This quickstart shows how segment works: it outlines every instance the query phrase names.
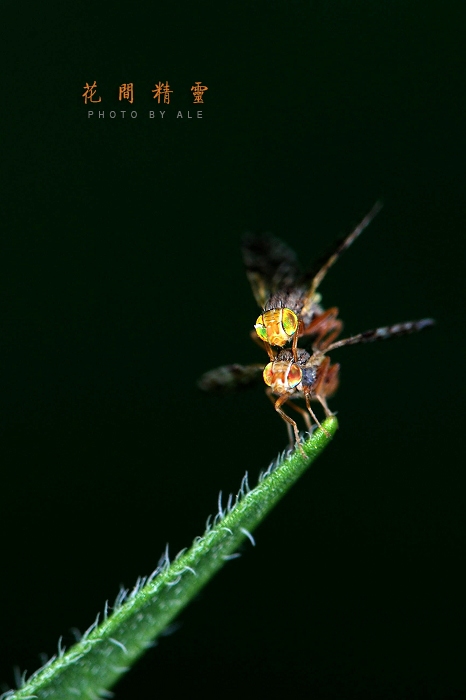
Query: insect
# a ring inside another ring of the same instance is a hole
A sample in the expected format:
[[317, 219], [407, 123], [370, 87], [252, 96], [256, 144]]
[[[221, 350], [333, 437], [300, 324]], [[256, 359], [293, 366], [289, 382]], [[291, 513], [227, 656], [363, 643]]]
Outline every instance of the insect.
[[[296, 445], [306, 457], [301, 444], [297, 423], [281, 408], [286, 404], [302, 415], [309, 432], [312, 427], [310, 415], [318, 426], [322, 427], [311, 406], [311, 401], [318, 401], [322, 406], [327, 417], [333, 415], [326, 400], [336, 392], [339, 382], [339, 364], [332, 365], [327, 353], [344, 346], [377, 341], [417, 332], [434, 324], [433, 319], [427, 318], [421, 320], [396, 324], [371, 330], [331, 343], [327, 341], [320, 343], [320, 349], [314, 347], [312, 354], [302, 348], [297, 348], [296, 358], [291, 348], [282, 348], [264, 368], [259, 364], [245, 366], [231, 365], [222, 367], [204, 374], [199, 383], [200, 388], [206, 391], [224, 392], [239, 385], [245, 386], [253, 384], [260, 378], [261, 370], [263, 379], [267, 386], [266, 393], [273, 401], [275, 409], [287, 424], [291, 444], [293, 431]], [[295, 399], [304, 399], [307, 410], [291, 402]]]
[[382, 207], [381, 202], [376, 202], [372, 209], [348, 236], [336, 243], [331, 254], [305, 274], [301, 274], [295, 252], [279, 239], [271, 236], [247, 234], [243, 239], [242, 251], [247, 273], [256, 301], [263, 310], [259, 316], [254, 327], [258, 337], [265, 343], [270, 358], [274, 359], [270, 346], [283, 347], [291, 340], [294, 359], [297, 360], [297, 347], [298, 337], [309, 335], [321, 340], [326, 337], [329, 342], [337, 337], [342, 329], [342, 323], [338, 318], [338, 307], [333, 307], [324, 311], [320, 304], [321, 295], [316, 292], [329, 269], [370, 223]]
[[[376, 341], [416, 332], [433, 325], [434, 321], [428, 318], [370, 330], [338, 341], [343, 325], [338, 316], [337, 306], [324, 311], [317, 289], [328, 270], [368, 225], [381, 208], [381, 203], [377, 202], [352, 233], [334, 246], [333, 253], [316, 266], [317, 271], [301, 275], [294, 252], [280, 240], [269, 236], [247, 236], [243, 241], [242, 250], [248, 276], [256, 299], [264, 308], [256, 323], [254, 337], [268, 353], [269, 362], [264, 368], [262, 364], [244, 365], [228, 365], [206, 372], [197, 384], [204, 391], [221, 393], [253, 385], [262, 377], [267, 387], [266, 393], [274, 404], [275, 409], [286, 423], [291, 445], [294, 432], [295, 443], [304, 454], [296, 422], [282, 408], [286, 405], [301, 415], [309, 431], [312, 427], [311, 418], [322, 427], [311, 406], [311, 400], [322, 405], [326, 416], [333, 415], [326, 402], [337, 390], [339, 382], [339, 364], [332, 365], [327, 354], [343, 346]], [[310, 344], [310, 350], [297, 346], [298, 337]], [[306, 410], [295, 403], [294, 399], [304, 399]], [[291, 340], [292, 346], [284, 347]]]

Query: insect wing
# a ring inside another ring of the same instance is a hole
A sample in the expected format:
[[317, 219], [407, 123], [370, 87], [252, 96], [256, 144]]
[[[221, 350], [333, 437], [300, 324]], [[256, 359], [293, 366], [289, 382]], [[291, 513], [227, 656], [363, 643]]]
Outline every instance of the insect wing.
[[202, 390], [211, 393], [224, 394], [254, 386], [262, 381], [263, 364], [256, 364], [246, 365], [232, 364], [216, 368], [205, 373], [198, 381], [198, 387]]
[[305, 299], [302, 310], [302, 317], [312, 316], [312, 308], [318, 302], [319, 296], [315, 294], [317, 289], [329, 270], [339, 258], [352, 244], [369, 225], [382, 208], [382, 202], [377, 201], [368, 213], [353, 230], [349, 235], [336, 241], [334, 245], [327, 255], [320, 259], [303, 278], [303, 283], [307, 288]]
[[434, 319], [428, 318], [420, 320], [400, 323], [390, 326], [382, 327], [375, 329], [368, 330], [354, 336], [349, 337], [333, 343], [326, 348], [325, 353], [340, 347], [362, 343], [374, 342], [380, 340], [384, 340], [421, 331], [425, 328], [432, 327], [435, 323]]
[[248, 233], [242, 239], [242, 251], [243, 259], [255, 299], [260, 307], [264, 308], [269, 298], [275, 293], [292, 288], [300, 275], [300, 270], [295, 252], [279, 239], [267, 234], [256, 234]]

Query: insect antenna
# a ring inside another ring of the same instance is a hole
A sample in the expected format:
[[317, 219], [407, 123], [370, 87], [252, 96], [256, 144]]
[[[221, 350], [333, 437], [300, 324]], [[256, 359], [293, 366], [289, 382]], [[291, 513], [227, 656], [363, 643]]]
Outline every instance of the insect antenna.
[[421, 320], [396, 324], [392, 326], [382, 327], [373, 330], [369, 330], [351, 337], [349, 337], [333, 343], [326, 348], [323, 352], [327, 352], [343, 346], [377, 341], [378, 340], [383, 340], [398, 336], [417, 332], [427, 327], [433, 326], [435, 322], [432, 318], [421, 319]]
[[333, 252], [325, 261], [320, 268], [313, 276], [311, 290], [311, 294], [314, 294], [330, 267], [337, 261], [340, 256], [356, 239], [371, 222], [381, 209], [383, 205], [379, 199], [374, 205], [370, 211], [349, 235], [336, 243], [336, 246]]

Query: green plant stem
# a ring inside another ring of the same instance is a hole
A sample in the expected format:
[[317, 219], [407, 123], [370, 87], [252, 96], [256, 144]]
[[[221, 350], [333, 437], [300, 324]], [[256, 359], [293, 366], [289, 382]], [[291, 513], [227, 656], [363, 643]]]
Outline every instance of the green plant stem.
[[[189, 551], [180, 553], [170, 565], [167, 551], [154, 573], [147, 579], [140, 580], [130, 594], [124, 592], [118, 597], [111, 614], [105, 609], [102, 623], [96, 621], [76, 644], [66, 652], [60, 648], [58, 654], [29, 678], [19, 690], [6, 693], [3, 697], [12, 700], [31, 698], [61, 700], [92, 699], [108, 696], [108, 690], [133, 663], [209, 580], [236, 551], [247, 537], [254, 543], [251, 533], [274, 506], [327, 445], [330, 438], [319, 428], [303, 445], [307, 458], [298, 450], [271, 466], [260, 478], [257, 486], [250, 491], [245, 477], [235, 501], [231, 498], [223, 511], [221, 493], [219, 499], [219, 511], [203, 536], [195, 539]], [[336, 417], [325, 420], [324, 427], [331, 438], [338, 427]]]

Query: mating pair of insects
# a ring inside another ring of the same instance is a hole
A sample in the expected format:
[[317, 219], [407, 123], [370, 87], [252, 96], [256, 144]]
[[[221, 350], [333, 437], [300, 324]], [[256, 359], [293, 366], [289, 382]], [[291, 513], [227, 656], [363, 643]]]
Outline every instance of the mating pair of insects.
[[[319, 427], [321, 425], [312, 408], [311, 401], [319, 401], [327, 417], [332, 415], [326, 400], [335, 393], [339, 382], [339, 364], [332, 365], [327, 353], [344, 346], [390, 338], [418, 331], [434, 324], [430, 318], [370, 330], [341, 340], [336, 340], [344, 327], [338, 316], [338, 307], [325, 310], [321, 304], [321, 296], [317, 291], [328, 270], [369, 224], [382, 207], [379, 201], [349, 235], [336, 243], [331, 253], [304, 275], [300, 271], [295, 253], [279, 239], [268, 235], [246, 235], [243, 240], [242, 251], [248, 277], [256, 300], [262, 310], [251, 336], [267, 351], [270, 362], [264, 367], [261, 363], [245, 366], [235, 364], [221, 367], [206, 373], [200, 378], [199, 386], [206, 391], [222, 392], [254, 383], [262, 375], [267, 388], [266, 393], [272, 399], [275, 409], [286, 422], [291, 445], [293, 429], [296, 444], [303, 453], [297, 424], [283, 409], [285, 404], [302, 415], [309, 432], [312, 428], [311, 417]], [[292, 401], [304, 398], [306, 410]], [[297, 346], [300, 339], [309, 346], [310, 350]]]

